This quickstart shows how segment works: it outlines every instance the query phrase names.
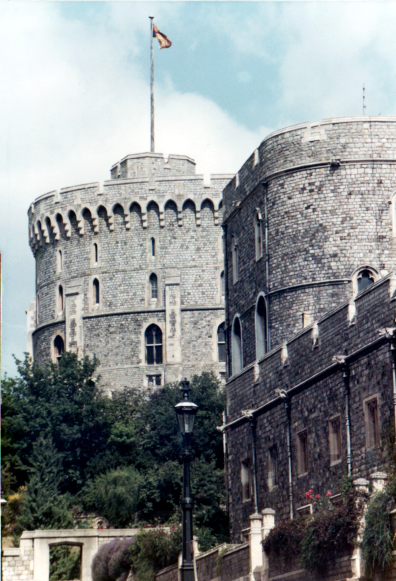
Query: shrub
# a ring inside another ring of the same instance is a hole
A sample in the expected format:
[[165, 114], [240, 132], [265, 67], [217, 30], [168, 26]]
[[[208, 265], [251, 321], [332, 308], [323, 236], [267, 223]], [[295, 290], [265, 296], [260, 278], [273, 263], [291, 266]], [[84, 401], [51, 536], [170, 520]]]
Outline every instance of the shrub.
[[101, 546], [93, 559], [91, 568], [93, 581], [126, 581], [130, 571], [132, 563], [131, 549], [135, 539], [126, 539], [121, 541], [116, 539]]
[[300, 517], [294, 520], [282, 522], [271, 530], [263, 543], [264, 550], [269, 555], [273, 555], [278, 558], [282, 558], [286, 562], [290, 562], [298, 556], [300, 551], [300, 545], [303, 538], [304, 530], [306, 524], [303, 518]]
[[153, 581], [155, 573], [168, 566], [177, 563], [178, 557], [182, 547], [182, 532], [181, 527], [175, 527], [169, 533], [163, 529], [141, 530], [135, 539], [135, 543], [131, 549], [132, 555], [132, 568], [134, 572], [136, 581]]
[[366, 570], [369, 575], [378, 572], [382, 572], [386, 570], [393, 561], [392, 556], [393, 545], [392, 538], [390, 510], [392, 503], [392, 496], [386, 491], [375, 494], [371, 501], [365, 517], [365, 527], [361, 544], [366, 564]]
[[340, 554], [351, 551], [356, 544], [362, 510], [360, 503], [356, 502], [356, 496], [350, 493], [344, 503], [334, 508], [331, 512], [325, 511], [317, 513], [314, 517], [308, 520], [304, 530], [304, 533], [300, 547], [301, 551], [301, 563], [304, 568], [309, 571], [321, 574], [326, 572], [329, 563], [333, 561]]

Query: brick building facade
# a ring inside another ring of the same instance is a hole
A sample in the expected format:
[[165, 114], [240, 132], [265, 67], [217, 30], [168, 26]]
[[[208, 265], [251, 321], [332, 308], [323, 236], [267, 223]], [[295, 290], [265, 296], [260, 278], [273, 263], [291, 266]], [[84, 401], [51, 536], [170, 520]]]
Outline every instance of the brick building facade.
[[241, 533], [249, 527], [249, 516], [266, 508], [275, 509], [277, 522], [308, 510], [305, 493], [309, 488], [322, 495], [330, 490], [333, 496], [341, 492], [343, 476], [366, 477], [387, 467], [390, 437], [394, 429], [394, 374], [389, 340], [395, 320], [396, 212], [396, 118], [364, 117], [334, 119], [300, 125], [275, 132], [265, 139], [224, 190], [224, 228], [226, 240], [226, 323], [228, 358], [227, 405], [228, 494], [233, 542], [239, 541]]
[[166, 160], [162, 154], [147, 153], [128, 156], [112, 167], [110, 180], [101, 187], [95, 183], [66, 188], [38, 197], [28, 211], [30, 244], [36, 260], [36, 297], [28, 308], [28, 349], [39, 362], [55, 361], [64, 349], [88, 356], [96, 355], [101, 362], [99, 370], [103, 385], [110, 391], [125, 387], [153, 386], [179, 380], [207, 369], [225, 377], [224, 314], [222, 220], [222, 190], [232, 176], [212, 175], [210, 186], [204, 185], [203, 176], [195, 174], [195, 161], [185, 156], [170, 155]]

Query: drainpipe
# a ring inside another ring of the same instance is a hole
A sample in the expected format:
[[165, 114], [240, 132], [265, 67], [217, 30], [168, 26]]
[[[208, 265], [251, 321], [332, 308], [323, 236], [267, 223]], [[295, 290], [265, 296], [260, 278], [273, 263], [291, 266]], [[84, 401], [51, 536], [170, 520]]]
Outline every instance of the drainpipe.
[[350, 379], [350, 371], [349, 366], [346, 362], [342, 367], [343, 378], [344, 382], [345, 406], [345, 423], [346, 427], [347, 449], [347, 473], [350, 478], [352, 473], [351, 462], [351, 437], [350, 414], [350, 391], [349, 387]]
[[351, 462], [351, 436], [350, 413], [350, 390], [349, 386], [350, 382], [350, 372], [349, 365], [346, 359], [346, 355], [337, 355], [333, 356], [332, 360], [339, 363], [343, 378], [344, 384], [345, 410], [345, 419], [347, 447], [347, 473], [350, 477], [352, 473]]
[[267, 348], [267, 352], [271, 350], [270, 322], [269, 296], [268, 295], [270, 291], [269, 270], [269, 235], [268, 212], [268, 201], [267, 197], [268, 183], [262, 183], [264, 202], [265, 228], [265, 264], [266, 286], [266, 305], [267, 309], [266, 326]]
[[228, 299], [227, 301], [228, 293], [228, 270], [227, 247], [227, 225], [223, 224], [222, 226], [224, 234], [224, 266], [225, 288], [225, 321], [226, 339], [226, 343], [227, 357], [226, 355], [227, 376], [229, 376], [230, 366], [230, 347], [228, 317]]
[[251, 429], [252, 433], [253, 461], [253, 474], [254, 496], [254, 505], [255, 513], [258, 514], [258, 505], [257, 482], [257, 475], [256, 452], [256, 418], [251, 414], [250, 421]]
[[284, 400], [287, 419], [287, 445], [288, 467], [288, 473], [289, 499], [289, 503], [290, 519], [293, 520], [294, 516], [293, 503], [293, 486], [292, 463], [291, 440], [291, 401], [289, 393], [285, 390], [281, 389], [277, 389], [276, 392], [283, 401]]

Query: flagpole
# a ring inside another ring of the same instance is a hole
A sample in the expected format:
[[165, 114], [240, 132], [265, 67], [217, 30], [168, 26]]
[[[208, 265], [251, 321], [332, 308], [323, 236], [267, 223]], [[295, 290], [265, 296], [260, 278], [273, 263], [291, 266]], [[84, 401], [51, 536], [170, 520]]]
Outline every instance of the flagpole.
[[153, 45], [153, 16], [149, 16], [150, 20], [150, 46], [151, 68], [150, 93], [151, 97], [151, 144], [150, 151], [153, 152], [155, 148], [154, 143], [154, 68]]

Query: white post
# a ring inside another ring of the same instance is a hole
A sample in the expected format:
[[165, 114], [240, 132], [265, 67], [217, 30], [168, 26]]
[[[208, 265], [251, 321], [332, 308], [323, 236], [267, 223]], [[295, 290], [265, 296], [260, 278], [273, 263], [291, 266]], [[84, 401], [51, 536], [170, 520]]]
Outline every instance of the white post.
[[[262, 510], [262, 540], [263, 542], [269, 533], [275, 526], [275, 509], [267, 508]], [[267, 580], [269, 576], [269, 562], [268, 557], [264, 551], [262, 552], [263, 558], [263, 570], [262, 581]]]
[[256, 513], [250, 516], [249, 548], [249, 577], [250, 581], [260, 581], [263, 563], [262, 552], [262, 535], [261, 531], [262, 523], [262, 516]]
[[387, 474], [384, 472], [376, 472], [372, 474], [371, 473], [370, 477], [373, 493], [377, 493], [378, 492], [383, 491], [387, 478]]
[[[354, 577], [359, 579], [364, 576], [364, 562], [360, 546], [361, 539], [364, 526], [364, 513], [363, 515], [360, 524], [357, 541], [358, 543], [353, 552], [352, 557], [352, 570], [354, 574]], [[359, 478], [353, 481], [353, 485], [356, 492], [363, 492], [368, 493], [369, 481], [363, 478]]]

